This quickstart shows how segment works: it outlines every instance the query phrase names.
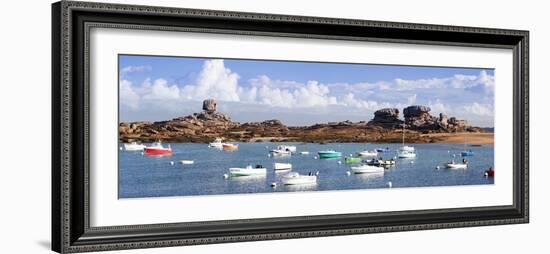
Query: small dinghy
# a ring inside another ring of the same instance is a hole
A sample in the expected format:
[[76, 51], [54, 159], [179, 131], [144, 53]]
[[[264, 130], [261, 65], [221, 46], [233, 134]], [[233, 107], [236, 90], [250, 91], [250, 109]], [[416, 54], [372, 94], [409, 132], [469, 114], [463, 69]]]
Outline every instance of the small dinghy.
[[359, 156], [366, 157], [374, 157], [378, 155], [377, 151], [371, 150], [373, 151], [366, 150], [364, 151], [362, 151], [358, 153]]
[[296, 172], [292, 172], [283, 176], [281, 179], [283, 184], [286, 185], [293, 185], [312, 184], [316, 184], [317, 182], [317, 176], [315, 175], [300, 175], [300, 174]]
[[337, 152], [333, 150], [329, 150], [325, 151], [320, 151], [318, 152], [319, 158], [337, 158], [342, 156], [342, 154], [341, 152]]
[[309, 151], [303, 151], [299, 153], [302, 155], [308, 155], [309, 153]]
[[353, 173], [357, 174], [374, 173], [382, 173], [384, 172], [384, 168], [383, 167], [367, 165], [363, 165], [359, 166], [351, 167]]
[[249, 165], [250, 166], [248, 166], [244, 168], [229, 168], [229, 172], [232, 177], [247, 176], [259, 176], [266, 175], [267, 172], [266, 168], [260, 165], [256, 165], [256, 167], [253, 167]]
[[466, 169], [468, 164], [466, 163], [457, 163], [453, 161], [450, 161], [452, 162], [446, 164], [446, 167], [450, 169]]
[[370, 159], [372, 160], [367, 160], [366, 163], [367, 165], [376, 166], [390, 166], [395, 165], [395, 160], [390, 160], [374, 159]]
[[194, 164], [194, 161], [192, 160], [181, 160], [180, 163], [184, 165], [187, 165]]
[[378, 148], [374, 149], [377, 151], [375, 152], [382, 153], [388, 152], [391, 150], [387, 147], [385, 148]]
[[495, 171], [493, 167], [490, 167], [489, 169], [485, 171], [484, 175], [486, 176], [484, 177], [494, 177], [495, 173]]
[[124, 144], [124, 150], [127, 151], [143, 151], [146, 146], [142, 144], [138, 144], [137, 142], [133, 142], [129, 144]]
[[345, 157], [345, 160], [344, 160], [346, 164], [354, 164], [361, 163], [362, 160], [361, 157], [360, 157], [348, 156], [350, 157]]
[[292, 164], [290, 163], [274, 163], [274, 170], [291, 170], [292, 168]]
[[269, 151], [275, 156], [284, 156], [291, 155], [291, 151], [280, 149], [280, 147], [277, 148], [277, 149]]

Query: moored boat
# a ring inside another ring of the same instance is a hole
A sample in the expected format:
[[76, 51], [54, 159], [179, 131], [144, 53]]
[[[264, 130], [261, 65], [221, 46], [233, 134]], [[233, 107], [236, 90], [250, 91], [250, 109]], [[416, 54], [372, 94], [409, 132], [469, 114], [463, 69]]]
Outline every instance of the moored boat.
[[276, 148], [279, 150], [282, 150], [294, 153], [295, 151], [296, 153], [296, 146], [286, 145], [280, 145]]
[[373, 150], [364, 150], [366, 151], [362, 151], [358, 153], [359, 156], [366, 157], [373, 157], [378, 155], [377, 151]]
[[416, 157], [415, 148], [411, 146], [406, 146], [404, 140], [405, 142], [405, 129], [403, 126], [402, 139], [402, 147], [399, 148], [398, 153], [398, 158], [414, 158]]
[[318, 152], [319, 158], [337, 158], [342, 156], [342, 154], [341, 152], [337, 152], [333, 150], [328, 150], [324, 151], [320, 151]]
[[131, 142], [133, 143], [125, 144], [124, 145], [124, 150], [127, 151], [143, 151], [146, 146], [142, 144], [138, 144], [137, 142]]
[[487, 177], [494, 177], [495, 173], [495, 171], [493, 167], [490, 167], [489, 169], [485, 171], [484, 175]]
[[222, 139], [220, 138], [216, 138], [214, 141], [209, 143], [209, 147], [216, 148], [222, 148], [223, 146]]
[[244, 168], [229, 168], [229, 172], [232, 177], [247, 176], [259, 176], [266, 175], [267, 172], [266, 168], [260, 165], [256, 165], [256, 167], [253, 167], [249, 165], [250, 166], [248, 166]]
[[292, 185], [311, 184], [316, 184], [317, 182], [317, 176], [315, 175], [300, 175], [300, 174], [296, 172], [292, 172], [288, 174], [281, 177], [281, 180], [284, 185]]
[[180, 160], [180, 163], [184, 165], [187, 165], [194, 164], [194, 161], [192, 160]]
[[362, 160], [361, 157], [349, 156], [350, 157], [345, 157], [345, 163], [348, 164], [352, 164], [361, 163]]
[[468, 164], [466, 163], [457, 163], [453, 161], [452, 161], [446, 164], [446, 166], [447, 168], [452, 169], [466, 169]]
[[278, 156], [291, 155], [292, 152], [284, 147], [283, 146], [279, 146], [275, 149], [270, 151], [273, 155]]
[[274, 163], [274, 170], [291, 170], [292, 168], [292, 164], [290, 163]]
[[309, 153], [309, 151], [303, 151], [299, 153], [303, 155], [308, 155]]
[[239, 148], [238, 145], [237, 145], [230, 143], [223, 143], [222, 146], [224, 150], [237, 150]]
[[385, 148], [378, 148], [374, 149], [377, 151], [375, 152], [381, 153], [388, 152], [391, 150], [387, 147]]
[[357, 174], [374, 173], [379, 173], [384, 172], [384, 168], [383, 167], [368, 165], [364, 165], [351, 167], [353, 173]]
[[376, 166], [390, 166], [395, 165], [395, 160], [390, 160], [374, 159], [370, 159], [372, 160], [367, 160], [366, 163], [367, 165]]
[[148, 146], [144, 148], [144, 153], [148, 155], [167, 155], [172, 154], [172, 150], [169, 144], [167, 148], [166, 148], [161, 145], [163, 144], [159, 141], [154, 143], [150, 146]]

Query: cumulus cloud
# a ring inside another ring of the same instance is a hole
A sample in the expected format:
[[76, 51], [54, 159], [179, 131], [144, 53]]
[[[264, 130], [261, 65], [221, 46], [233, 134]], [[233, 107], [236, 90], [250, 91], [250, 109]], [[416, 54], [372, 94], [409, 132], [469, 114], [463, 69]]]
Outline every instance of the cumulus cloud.
[[[429, 105], [433, 113], [459, 114], [466, 113], [480, 117], [493, 116], [492, 99], [494, 87], [494, 76], [482, 71], [477, 75], [454, 75], [449, 77], [411, 80], [403, 79], [395, 79], [387, 81], [348, 83], [325, 83], [315, 80], [303, 82], [275, 79], [261, 74], [254, 78], [243, 81], [239, 75], [227, 67], [223, 60], [206, 60], [196, 78], [184, 84], [180, 84], [161, 78], [153, 80], [147, 79], [137, 86], [124, 76], [131, 73], [151, 70], [146, 66], [127, 66], [121, 70], [120, 91], [120, 100], [121, 106], [134, 111], [142, 109], [158, 108], [169, 109], [173, 112], [180, 112], [185, 105], [196, 104], [207, 98], [213, 98], [233, 108], [243, 109], [260, 106], [273, 111], [284, 112], [307, 108], [306, 112], [321, 111], [325, 113], [353, 112], [364, 117], [381, 108], [394, 107], [401, 109], [407, 106], [417, 104]], [[476, 96], [480, 93], [485, 93], [485, 96]], [[329, 111], [322, 111], [330, 107]]]
[[151, 71], [153, 67], [144, 65], [145, 66], [127, 66], [121, 69], [120, 71], [120, 75], [123, 77], [130, 73], [140, 72]]

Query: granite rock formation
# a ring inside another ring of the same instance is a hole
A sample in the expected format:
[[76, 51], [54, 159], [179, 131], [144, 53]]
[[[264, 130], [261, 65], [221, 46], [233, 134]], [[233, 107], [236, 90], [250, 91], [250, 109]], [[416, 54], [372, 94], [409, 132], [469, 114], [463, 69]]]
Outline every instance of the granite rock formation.
[[203, 101], [203, 105], [202, 109], [207, 112], [210, 113], [214, 113], [216, 110], [217, 103], [216, 102], [214, 99], [207, 99]]
[[374, 117], [368, 124], [372, 126], [379, 126], [385, 128], [396, 128], [400, 126], [403, 122], [403, 121], [399, 119], [399, 110], [396, 108], [384, 108], [379, 110], [378, 110], [374, 113]]

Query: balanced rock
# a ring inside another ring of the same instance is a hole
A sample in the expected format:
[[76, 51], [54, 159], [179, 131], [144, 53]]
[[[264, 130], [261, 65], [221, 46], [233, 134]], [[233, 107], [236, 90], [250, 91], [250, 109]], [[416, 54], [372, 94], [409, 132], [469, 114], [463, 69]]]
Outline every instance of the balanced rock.
[[203, 105], [202, 109], [207, 112], [210, 113], [212, 113], [216, 111], [216, 107], [217, 105], [215, 100], [213, 99], [207, 99], [203, 101]]
[[403, 111], [405, 120], [405, 124], [411, 129], [420, 130], [436, 130], [440, 129], [439, 124], [439, 118], [433, 116], [429, 114], [430, 108], [426, 106], [416, 105], [407, 107]]
[[403, 123], [403, 121], [399, 119], [399, 110], [396, 108], [385, 108], [378, 110], [374, 113], [374, 117], [370, 122], [369, 120], [368, 125], [380, 126], [386, 128], [393, 128], [397, 127]]

